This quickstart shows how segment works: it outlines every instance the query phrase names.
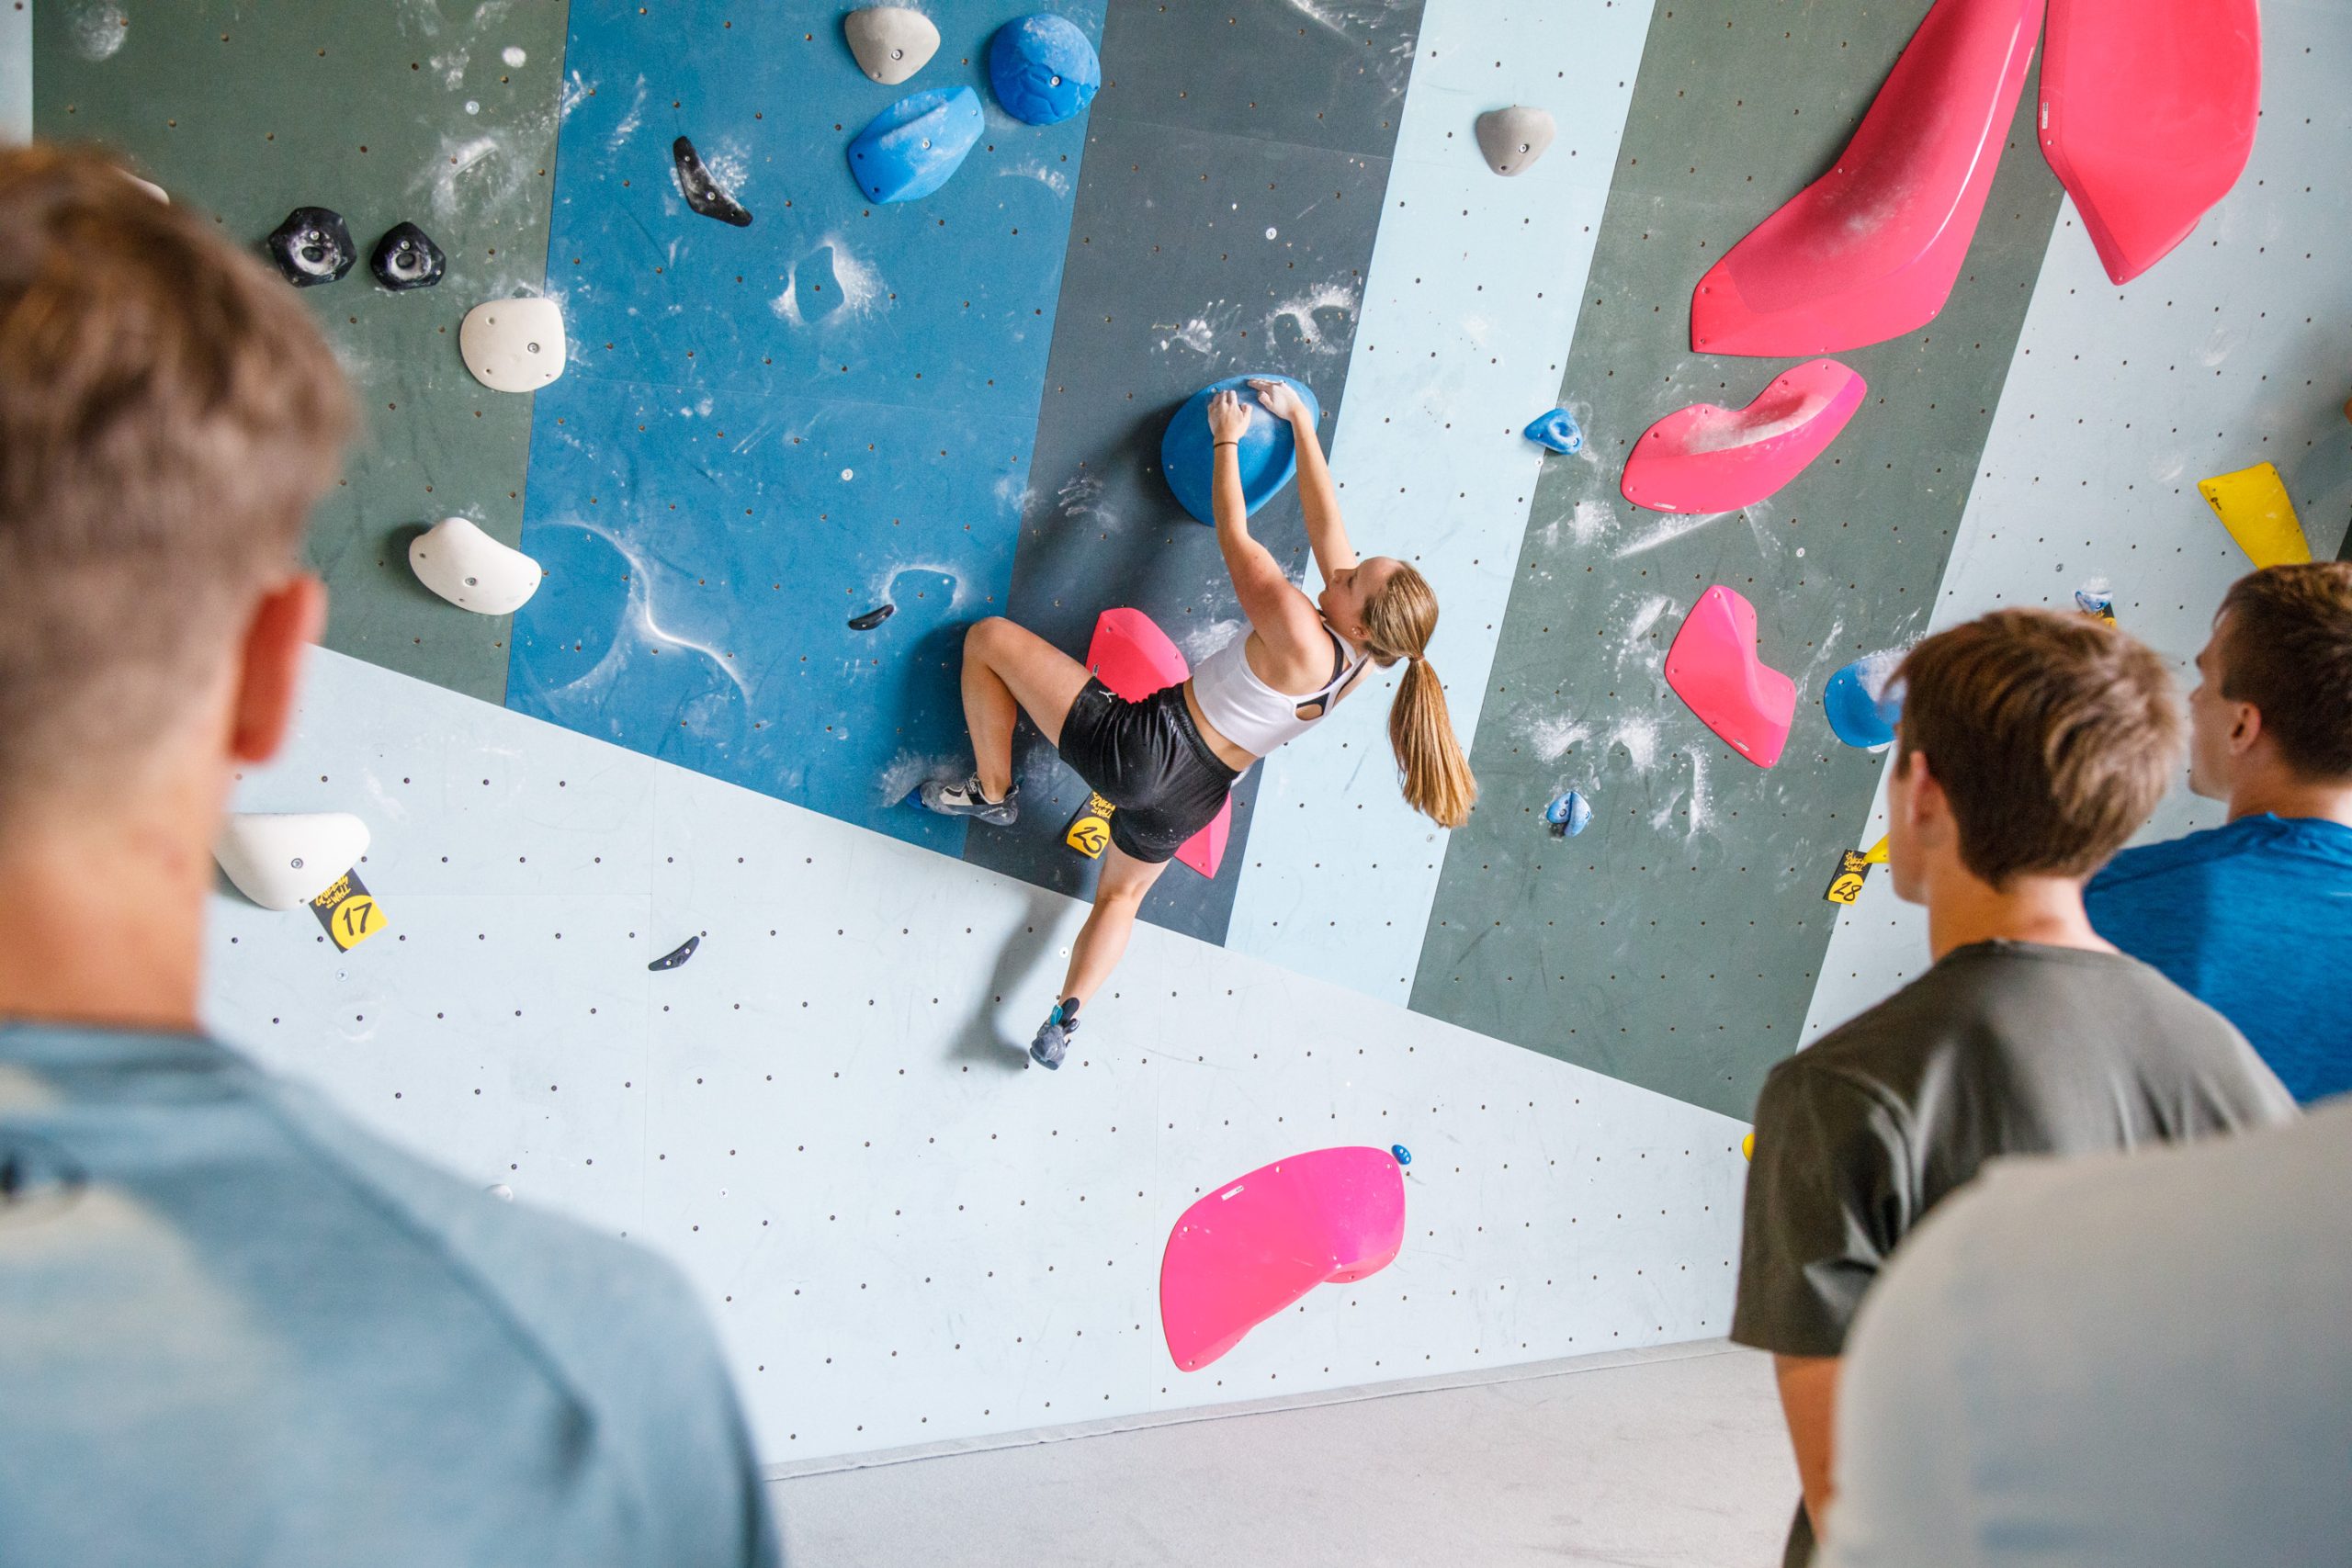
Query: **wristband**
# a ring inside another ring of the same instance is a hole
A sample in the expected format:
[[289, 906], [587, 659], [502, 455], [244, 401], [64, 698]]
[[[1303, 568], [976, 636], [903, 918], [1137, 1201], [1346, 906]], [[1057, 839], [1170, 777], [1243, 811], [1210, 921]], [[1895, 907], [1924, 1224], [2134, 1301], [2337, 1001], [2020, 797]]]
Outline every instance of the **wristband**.
[[1213, 449], [1229, 446], [1238, 448], [1238, 441], [1213, 442]]

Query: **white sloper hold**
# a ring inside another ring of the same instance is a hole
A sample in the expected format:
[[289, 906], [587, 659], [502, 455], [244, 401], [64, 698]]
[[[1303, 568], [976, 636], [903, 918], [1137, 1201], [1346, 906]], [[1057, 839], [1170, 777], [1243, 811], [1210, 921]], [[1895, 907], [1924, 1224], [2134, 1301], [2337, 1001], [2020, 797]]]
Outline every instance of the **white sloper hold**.
[[460, 323], [459, 350], [469, 371], [486, 387], [504, 392], [532, 392], [560, 377], [566, 366], [567, 341], [560, 311], [553, 300], [540, 296], [485, 301], [470, 310]]
[[371, 838], [363, 820], [347, 813], [312, 814], [236, 814], [230, 817], [214, 846], [215, 858], [232, 885], [251, 901], [265, 908], [282, 911], [299, 908], [350, 870], [368, 848]]
[[410, 542], [409, 559], [417, 578], [436, 594], [462, 608], [491, 616], [512, 614], [530, 599], [542, 581], [543, 570], [535, 558], [492, 537], [466, 517], [447, 517]]
[[904, 6], [868, 6], [847, 14], [843, 18], [844, 37], [860, 68], [876, 83], [893, 85], [911, 78], [934, 54], [942, 39], [936, 27], [924, 14]]
[[1506, 176], [1519, 175], [1533, 164], [1550, 146], [1556, 133], [1554, 117], [1545, 109], [1522, 106], [1514, 106], [1480, 114], [1475, 124], [1475, 135], [1483, 156], [1495, 173]]

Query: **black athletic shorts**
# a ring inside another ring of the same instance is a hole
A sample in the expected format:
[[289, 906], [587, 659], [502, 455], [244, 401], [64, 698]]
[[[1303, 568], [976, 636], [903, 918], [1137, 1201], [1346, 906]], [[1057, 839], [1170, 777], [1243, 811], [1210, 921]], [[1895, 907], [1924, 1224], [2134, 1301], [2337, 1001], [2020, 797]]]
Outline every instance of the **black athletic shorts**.
[[1192, 719], [1181, 683], [1131, 703], [1116, 695], [1099, 679], [1091, 679], [1074, 700], [1063, 724], [1057, 750], [1087, 784], [1115, 807], [1110, 824], [1110, 840], [1133, 859], [1151, 863], [1163, 863], [1217, 816], [1238, 774], [1208, 746]]

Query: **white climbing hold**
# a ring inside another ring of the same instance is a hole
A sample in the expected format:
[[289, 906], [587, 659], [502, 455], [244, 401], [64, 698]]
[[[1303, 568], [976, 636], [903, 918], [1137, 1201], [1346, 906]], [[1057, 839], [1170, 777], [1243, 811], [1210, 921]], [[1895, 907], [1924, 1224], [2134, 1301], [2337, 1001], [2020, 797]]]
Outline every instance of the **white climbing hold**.
[[469, 371], [485, 386], [503, 392], [530, 392], [553, 382], [565, 369], [567, 344], [561, 313], [554, 301], [542, 296], [489, 300], [470, 310], [460, 323], [459, 350]]
[[274, 911], [298, 909], [351, 869], [369, 845], [369, 831], [359, 818], [345, 813], [312, 814], [236, 814], [230, 817], [214, 846], [215, 858], [232, 885], [253, 903]]
[[514, 1193], [510, 1185], [502, 1182], [492, 1184], [486, 1189], [487, 1195], [501, 1201], [510, 1202], [514, 1201]]
[[860, 68], [876, 83], [893, 85], [911, 78], [934, 54], [942, 39], [935, 25], [922, 13], [904, 6], [871, 6], [848, 13], [843, 18], [844, 37]]
[[545, 573], [535, 558], [492, 537], [466, 517], [447, 517], [410, 543], [409, 557], [413, 570], [427, 588], [458, 606], [488, 615], [512, 615], [533, 596]]
[[163, 186], [123, 169], [124, 176], [160, 202], [169, 205], [171, 200]]
[[1544, 109], [1521, 105], [1482, 113], [1476, 121], [1475, 133], [1481, 152], [1494, 172], [1504, 176], [1515, 176], [1532, 165], [1551, 145], [1556, 132], [1553, 115]]

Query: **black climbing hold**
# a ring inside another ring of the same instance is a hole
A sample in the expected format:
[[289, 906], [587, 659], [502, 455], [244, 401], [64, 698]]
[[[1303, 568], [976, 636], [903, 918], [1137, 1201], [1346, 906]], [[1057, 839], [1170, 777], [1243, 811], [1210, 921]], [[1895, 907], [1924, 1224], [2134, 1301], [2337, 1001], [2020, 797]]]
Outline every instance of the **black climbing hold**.
[[318, 207], [300, 207], [293, 209], [265, 243], [267, 253], [288, 281], [298, 287], [311, 287], [340, 279], [351, 269], [356, 259], [356, 247], [344, 219], [333, 210]]
[[434, 286], [445, 276], [446, 255], [426, 233], [411, 221], [401, 221], [381, 237], [370, 258], [370, 268], [377, 280], [388, 290], [401, 291]]
[[753, 216], [709, 173], [688, 138], [681, 135], [673, 142], [673, 152], [678, 183], [690, 208], [697, 213], [740, 227], [751, 225]]
[[895, 613], [895, 604], [886, 603], [876, 608], [852, 618], [847, 623], [849, 629], [863, 631], [876, 628]]
[[699, 934], [690, 937], [678, 947], [663, 956], [648, 964], [649, 971], [658, 972], [674, 969], [681, 966], [691, 958], [698, 948], [700, 938]]
[[1412, 1157], [1408, 1149], [1401, 1145], [1392, 1145], [1391, 1154], [1401, 1166], [1409, 1165]]

